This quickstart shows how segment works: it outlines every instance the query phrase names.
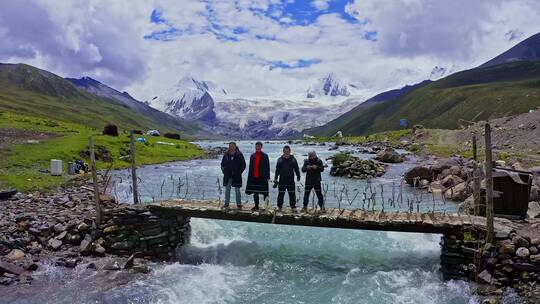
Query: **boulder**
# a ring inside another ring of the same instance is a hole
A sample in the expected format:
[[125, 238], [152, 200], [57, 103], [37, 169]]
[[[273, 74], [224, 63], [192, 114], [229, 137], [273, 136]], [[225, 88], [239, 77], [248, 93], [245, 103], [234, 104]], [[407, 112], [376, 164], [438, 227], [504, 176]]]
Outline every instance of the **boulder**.
[[394, 149], [388, 148], [377, 153], [376, 159], [382, 162], [389, 163], [399, 163], [404, 161], [403, 157], [396, 151]]
[[463, 179], [456, 175], [451, 174], [446, 176], [440, 181], [442, 185], [446, 188], [448, 188], [456, 186], [456, 185], [464, 182]]
[[450, 200], [457, 201], [462, 201], [466, 199], [469, 195], [470, 194], [466, 183], [462, 182], [453, 187], [452, 187], [445, 191], [444, 196], [445, 194], [445, 198]]
[[422, 166], [417, 166], [410, 169], [404, 174], [404, 178], [407, 183], [412, 186], [419, 186], [420, 181], [423, 180], [427, 180], [431, 182], [433, 179], [432, 172], [429, 168]]
[[458, 213], [463, 214], [474, 214], [474, 196], [471, 195], [463, 202], [458, 205]]
[[440, 159], [431, 166], [431, 170], [436, 174], [438, 174], [442, 173], [444, 169], [449, 169], [453, 166], [459, 166], [460, 164], [459, 159], [455, 158], [446, 158], [444, 159]]

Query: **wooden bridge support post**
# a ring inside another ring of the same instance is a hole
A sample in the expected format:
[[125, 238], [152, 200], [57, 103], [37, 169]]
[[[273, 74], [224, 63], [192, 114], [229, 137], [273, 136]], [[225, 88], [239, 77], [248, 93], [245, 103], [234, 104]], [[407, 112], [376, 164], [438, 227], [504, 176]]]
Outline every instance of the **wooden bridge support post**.
[[130, 132], [130, 150], [131, 170], [132, 180], [133, 200], [134, 204], [138, 204], [139, 203], [138, 190], [137, 179], [136, 168], [135, 151], [135, 147], [134, 132], [132, 129]]
[[485, 128], [485, 142], [486, 160], [485, 164], [486, 174], [486, 208], [487, 230], [487, 243], [493, 243], [494, 231], [494, 223], [493, 190], [492, 167], [493, 163], [492, 162], [491, 130], [490, 123], [486, 123]]
[[95, 152], [93, 140], [92, 136], [90, 136], [89, 139], [89, 145], [91, 165], [92, 178], [93, 182], [94, 192], [94, 196], [96, 212], [96, 224], [98, 228], [99, 228], [102, 222], [102, 208], [100, 200], [100, 196], [99, 192], [98, 183], [97, 171], [96, 167]]
[[481, 187], [481, 175], [479, 172], [478, 160], [477, 149], [477, 139], [476, 134], [473, 134], [472, 140], [473, 156], [473, 189], [474, 211], [474, 215], [480, 215], [480, 211], [481, 193], [480, 195]]

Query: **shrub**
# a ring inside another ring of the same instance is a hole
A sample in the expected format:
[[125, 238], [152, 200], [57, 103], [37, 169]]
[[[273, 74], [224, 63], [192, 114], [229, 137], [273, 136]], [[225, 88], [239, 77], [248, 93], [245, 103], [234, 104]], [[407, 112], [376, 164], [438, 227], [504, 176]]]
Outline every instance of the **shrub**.
[[165, 133], [164, 136], [166, 138], [174, 139], [178, 140], [182, 139], [181, 138], [180, 134], [176, 133]]
[[103, 130], [102, 134], [105, 135], [114, 136], [118, 136], [118, 129], [116, 125], [112, 124], [107, 124], [103, 129]]
[[332, 157], [332, 162], [333, 166], [337, 166], [343, 163], [349, 159], [350, 155], [346, 153], [340, 152], [336, 154]]

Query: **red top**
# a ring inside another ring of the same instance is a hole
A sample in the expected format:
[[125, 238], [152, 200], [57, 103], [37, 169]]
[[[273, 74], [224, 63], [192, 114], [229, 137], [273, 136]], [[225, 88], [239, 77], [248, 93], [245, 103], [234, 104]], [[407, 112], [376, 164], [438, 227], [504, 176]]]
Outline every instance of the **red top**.
[[260, 151], [256, 151], [255, 156], [254, 170], [253, 174], [254, 178], [259, 178], [260, 173], [259, 172], [261, 156], [262, 155]]

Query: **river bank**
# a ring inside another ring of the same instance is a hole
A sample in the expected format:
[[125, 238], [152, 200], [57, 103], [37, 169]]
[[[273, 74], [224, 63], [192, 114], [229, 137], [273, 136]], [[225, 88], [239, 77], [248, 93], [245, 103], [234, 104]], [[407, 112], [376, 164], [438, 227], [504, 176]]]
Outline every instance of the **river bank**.
[[[226, 302], [249, 303], [251, 299], [263, 302], [279, 299], [284, 303], [293, 302], [295, 297], [309, 298], [309, 293], [327, 289], [327, 293], [313, 298], [313, 303], [341, 302], [346, 303], [356, 302], [370, 290], [374, 291], [372, 300], [381, 299], [380, 303], [392, 303], [416, 299], [420, 303], [465, 303], [482, 300], [477, 294], [483, 290], [459, 281], [441, 279], [439, 270], [440, 250], [440, 236], [430, 235], [299, 228], [274, 225], [260, 225], [201, 220], [192, 220], [193, 236], [191, 244], [180, 251], [181, 262], [157, 263], [143, 259], [135, 259], [135, 269], [121, 271], [129, 256], [118, 258], [93, 246], [91, 255], [81, 254], [81, 244], [87, 234], [84, 228], [92, 218], [93, 195], [84, 183], [61, 189], [56, 193], [25, 196], [9, 202], [9, 223], [2, 226], [3, 236], [20, 235], [24, 243], [24, 258], [20, 258], [20, 266], [37, 264], [38, 269], [10, 279], [10, 286], [4, 287], [18, 295], [22, 303], [35, 303], [37, 298], [29, 292], [29, 288], [41, 288], [52, 291], [56, 299], [70, 295], [71, 291], [58, 284], [59, 277], [51, 279], [51, 270], [68, 278], [78, 278], [81, 285], [73, 284], [70, 288], [97, 287], [101, 295], [84, 291], [80, 297], [82, 303], [95, 301], [96, 297], [114, 298], [120, 303], [134, 300], [133, 293], [144, 303], [206, 302], [214, 303], [225, 297]], [[215, 186], [214, 171], [204, 171], [218, 163], [220, 159], [183, 162], [180, 174], [192, 173], [207, 174], [209, 183]], [[395, 178], [401, 179], [404, 171], [424, 161], [416, 159], [410, 163], [390, 165], [386, 175], [372, 182], [388, 182]], [[141, 176], [173, 174], [177, 163], [140, 167]], [[311, 146], [293, 145], [293, 150], [300, 158], [307, 150], [316, 148], [322, 158], [336, 153], [327, 146]], [[48, 235], [36, 240], [29, 229], [40, 227], [42, 222], [50, 220]], [[508, 303], [515, 303], [513, 289], [497, 288], [496, 292]], [[268, 144], [264, 145], [273, 159], [283, 144]], [[24, 218], [19, 218], [21, 230], [17, 230], [17, 218], [25, 214], [32, 214], [34, 220], [24, 224]], [[251, 293], [244, 293], [238, 288], [262, 292], [266, 298], [254, 298]], [[292, 286], [278, 295], [272, 291], [281, 287], [284, 280]], [[357, 180], [337, 178], [330, 181], [364, 183]], [[214, 288], [205, 295], [196, 293], [195, 290], [208, 290], [208, 284]], [[366, 147], [340, 147], [341, 150], [364, 150]], [[207, 184], [205, 179], [192, 180], [202, 188]], [[247, 152], [252, 143], [241, 143], [242, 150]], [[329, 205], [336, 206], [340, 203], [329, 197]], [[147, 290], [149, 295], [141, 295], [137, 288]], [[80, 240], [79, 244], [68, 242], [71, 238]], [[359, 157], [374, 157], [370, 152]], [[118, 280], [118, 285], [114, 286], [109, 280]], [[11, 240], [11, 244], [17, 246], [20, 241]], [[53, 246], [59, 245], [58, 240], [63, 241], [56, 251]], [[192, 290], [179, 286], [192, 286]], [[36, 279], [26, 279], [27, 274]], [[177, 297], [187, 297], [184, 302]], [[33, 245], [38, 249], [31, 253]]]

